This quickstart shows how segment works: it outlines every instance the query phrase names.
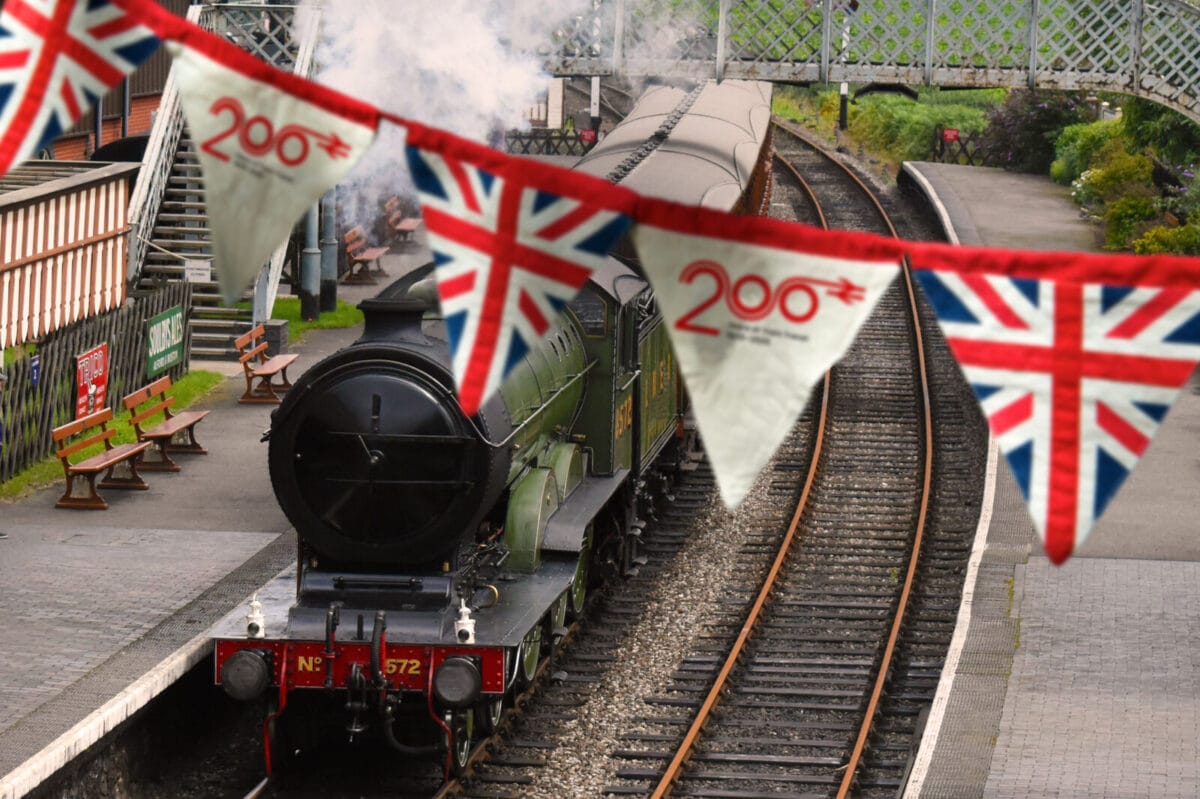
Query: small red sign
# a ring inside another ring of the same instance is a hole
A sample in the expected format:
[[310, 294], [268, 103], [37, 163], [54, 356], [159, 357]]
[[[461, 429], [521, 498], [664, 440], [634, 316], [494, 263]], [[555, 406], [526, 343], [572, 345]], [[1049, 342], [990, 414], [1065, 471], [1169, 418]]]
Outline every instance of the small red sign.
[[82, 418], [106, 406], [108, 367], [108, 344], [104, 343], [77, 356], [77, 402], [75, 419]]
[[959, 140], [959, 130], [955, 128], [944, 128], [942, 134], [942, 140], [946, 142], [953, 142]]
[[592, 129], [584, 129], [579, 132], [579, 137], [582, 142], [588, 143], [592, 143], [596, 141], [597, 135], [596, 131]]

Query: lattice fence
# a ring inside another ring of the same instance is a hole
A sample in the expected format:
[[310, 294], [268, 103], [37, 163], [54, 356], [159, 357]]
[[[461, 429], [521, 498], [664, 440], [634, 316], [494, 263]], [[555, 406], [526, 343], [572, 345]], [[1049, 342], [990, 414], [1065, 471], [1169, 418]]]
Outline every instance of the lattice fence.
[[[191, 305], [191, 284], [173, 283], [151, 294], [133, 297], [119, 309], [84, 320], [49, 334], [7, 368], [8, 382], [0, 398], [0, 414], [5, 422], [6, 436], [0, 455], [0, 481], [6, 481], [19, 471], [53, 454], [52, 429], [74, 418], [77, 390], [76, 356], [104, 342], [109, 344], [109, 366], [107, 403], [117, 414], [122, 396], [146, 383], [146, 320], [176, 305], [182, 305], [186, 317]], [[190, 342], [185, 326], [183, 363], [168, 372], [175, 380], [186, 371]], [[31, 357], [34, 351], [40, 358], [40, 373], [37, 387], [33, 386]]]
[[581, 156], [587, 153], [595, 144], [595, 140], [585, 142], [578, 131], [566, 131], [554, 129], [534, 129], [527, 131], [515, 131], [507, 133], [505, 143], [507, 152], [520, 155], [548, 155]]
[[590, 7], [559, 27], [545, 68], [558, 76], [610, 74], [703, 78], [747, 78], [803, 83], [820, 82], [895, 83], [949, 86], [1109, 90], [1150, 98], [1200, 121], [1200, 10], [1194, 2], [1171, 0], [993, 0], [987, 3], [938, 0], [659, 0], [592, 0]]

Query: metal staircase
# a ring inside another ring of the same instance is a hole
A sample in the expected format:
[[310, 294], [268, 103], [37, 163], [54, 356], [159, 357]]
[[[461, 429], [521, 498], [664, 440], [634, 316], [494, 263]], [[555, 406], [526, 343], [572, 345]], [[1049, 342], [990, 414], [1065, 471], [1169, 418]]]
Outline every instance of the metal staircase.
[[[139, 279], [139, 288], [145, 288], [165, 282], [185, 279], [185, 259], [203, 263], [212, 261], [211, 237], [206, 209], [206, 194], [198, 160], [190, 137], [185, 134], [181, 139], [166, 182]], [[225, 359], [238, 355], [231, 341], [252, 326], [252, 310], [250, 306], [228, 308], [222, 305], [219, 286], [211, 279], [193, 281], [192, 307], [188, 322], [191, 330], [191, 357]]]
[[[148, 288], [168, 282], [185, 280], [187, 262], [212, 263], [212, 245], [206, 206], [207, 197], [198, 157], [187, 131], [173, 76], [167, 83], [130, 204], [130, 240], [127, 278], [139, 288]], [[317, 29], [314, 11], [299, 23], [295, 8], [231, 3], [191, 7], [188, 18], [208, 30], [213, 31], [280, 68], [307, 75], [312, 65]], [[224, 359], [237, 357], [233, 339], [270, 316], [286, 251], [286, 244], [279, 247], [251, 293], [245, 294], [240, 307], [223, 307], [217, 284], [211, 280], [193, 280], [193, 304], [189, 320], [193, 357]]]

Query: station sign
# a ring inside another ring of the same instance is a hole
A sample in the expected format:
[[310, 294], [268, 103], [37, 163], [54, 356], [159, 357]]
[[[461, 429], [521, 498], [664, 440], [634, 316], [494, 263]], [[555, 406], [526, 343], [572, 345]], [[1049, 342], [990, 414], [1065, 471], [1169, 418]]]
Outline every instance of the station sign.
[[182, 305], [177, 305], [147, 320], [146, 377], [153, 377], [181, 363], [183, 358], [184, 324]]
[[185, 282], [193, 283], [196, 282], [212, 282], [212, 260], [185, 259], [184, 264], [184, 276]]
[[31, 355], [29, 363], [30, 371], [30, 383], [33, 388], [38, 388], [40, 381], [40, 377], [41, 367], [39, 354], [35, 353]]
[[76, 356], [77, 368], [77, 401], [75, 418], [82, 418], [106, 406], [107, 398], [107, 383], [109, 371], [108, 343], [106, 342]]
[[959, 130], [956, 128], [944, 128], [942, 132], [942, 140], [945, 142], [954, 142], [959, 140]]
[[588, 128], [586, 128], [579, 131], [579, 137], [582, 142], [587, 143], [594, 143], [597, 138], [597, 134], [595, 130]]

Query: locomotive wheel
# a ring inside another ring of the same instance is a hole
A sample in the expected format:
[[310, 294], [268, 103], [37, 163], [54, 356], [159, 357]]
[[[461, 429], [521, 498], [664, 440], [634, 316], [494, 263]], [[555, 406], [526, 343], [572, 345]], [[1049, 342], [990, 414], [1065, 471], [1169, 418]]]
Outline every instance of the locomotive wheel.
[[527, 634], [520, 644], [516, 658], [517, 680], [520, 687], [526, 687], [532, 683], [540, 660], [542, 636], [542, 625], [535, 625]]
[[588, 536], [584, 547], [579, 556], [575, 573], [568, 591], [569, 603], [569, 614], [571, 619], [578, 619], [582, 614], [586, 598], [589, 573], [589, 563], [591, 555], [591, 530], [589, 526]]
[[551, 607], [546, 620], [546, 638], [553, 638], [555, 630], [565, 627], [570, 599], [569, 591], [563, 593], [555, 602]]
[[477, 727], [481, 729], [482, 734], [489, 736], [495, 734], [499, 727], [500, 721], [504, 712], [504, 696], [498, 696], [475, 709]]

